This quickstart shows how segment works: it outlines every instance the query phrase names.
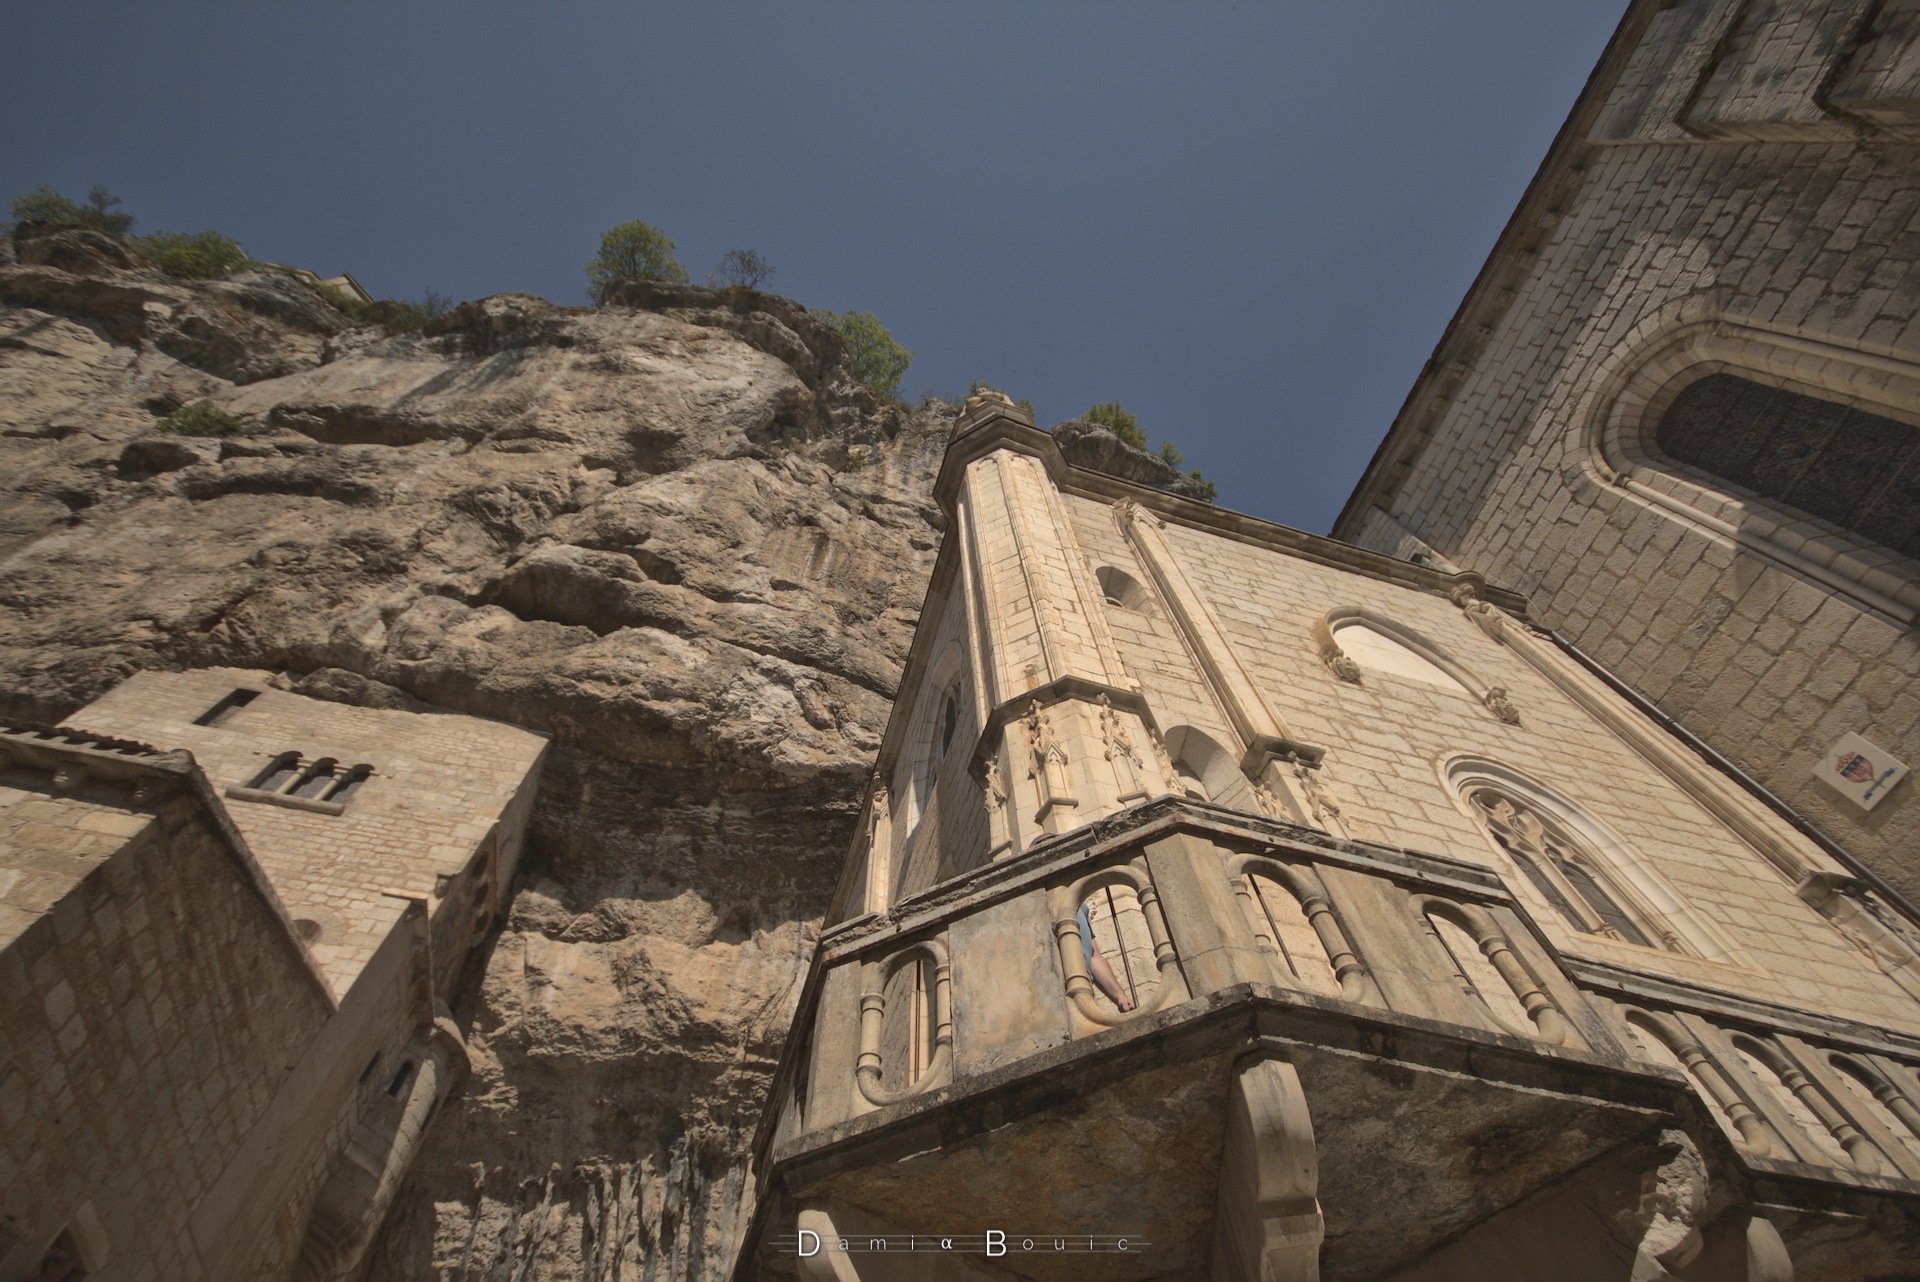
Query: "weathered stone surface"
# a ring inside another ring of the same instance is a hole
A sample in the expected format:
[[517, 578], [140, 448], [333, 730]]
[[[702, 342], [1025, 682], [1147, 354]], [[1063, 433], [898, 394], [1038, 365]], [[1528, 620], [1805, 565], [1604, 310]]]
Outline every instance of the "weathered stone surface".
[[1123, 442], [1109, 427], [1082, 421], [1070, 421], [1053, 426], [1050, 431], [1070, 463], [1186, 497], [1210, 501], [1206, 484], [1180, 472], [1158, 455]]
[[[941, 520], [926, 494], [947, 424], [879, 407], [848, 375], [838, 337], [792, 303], [748, 291], [685, 290], [636, 300], [678, 311], [565, 308], [515, 294], [468, 303], [420, 333], [351, 328], [282, 272], [187, 284], [140, 266], [105, 266], [47, 247], [0, 272], [0, 709], [52, 721], [137, 670], [225, 664], [282, 670], [298, 692], [377, 708], [434, 705], [513, 721], [555, 736], [518, 897], [462, 1016], [472, 1021], [476, 1075], [438, 1120], [377, 1253], [371, 1277], [484, 1277], [500, 1261], [529, 1262], [523, 1278], [609, 1276], [615, 1260], [656, 1262], [659, 1276], [702, 1276], [730, 1233], [738, 1164], [890, 705]], [[182, 403], [208, 397], [259, 433], [215, 442], [157, 434], [154, 420]], [[850, 444], [869, 462], [842, 471]]]

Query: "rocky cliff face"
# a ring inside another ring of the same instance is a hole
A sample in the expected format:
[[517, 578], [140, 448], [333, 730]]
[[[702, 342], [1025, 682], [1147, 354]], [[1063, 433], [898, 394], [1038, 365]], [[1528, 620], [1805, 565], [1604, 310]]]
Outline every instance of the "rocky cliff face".
[[[45, 721], [66, 715], [135, 670], [225, 664], [281, 670], [289, 687], [324, 698], [397, 707], [423, 702], [516, 722], [554, 735], [520, 884], [468, 1002], [476, 1071], [443, 1113], [375, 1252], [373, 1279], [708, 1277], [717, 1266], [741, 1190], [742, 1156], [886, 718], [942, 522], [927, 496], [948, 421], [881, 407], [849, 377], [838, 338], [793, 304], [764, 294], [634, 285], [598, 310], [509, 295], [467, 304], [421, 333], [357, 328], [296, 279], [270, 271], [193, 284], [168, 278], [99, 233], [27, 226], [0, 259], [0, 712]], [[205, 397], [239, 417], [251, 433], [211, 440], [159, 432], [156, 417]]]

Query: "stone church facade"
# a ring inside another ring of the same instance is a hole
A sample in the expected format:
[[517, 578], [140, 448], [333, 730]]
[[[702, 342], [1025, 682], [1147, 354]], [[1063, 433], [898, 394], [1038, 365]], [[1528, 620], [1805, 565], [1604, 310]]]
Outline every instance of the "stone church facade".
[[1911, 1277], [1920, 1252], [1919, 806], [1901, 768], [1920, 759], [1920, 181], [1920, 5], [1688, 0], [1636, 3], [1333, 532], [1323, 541], [1076, 468], [1010, 404], [979, 397], [959, 420], [937, 494], [951, 521], [870, 798], [754, 1155], [759, 1202], [735, 1276], [1464, 1279]]
[[760, 1199], [737, 1275], [818, 1277], [1422, 1278], [1784, 1277], [1905, 1268], [1920, 1240], [1920, 977], [1905, 925], [1870, 892], [1809, 893], [1853, 878], [1847, 866], [1686, 746], [1527, 620], [1525, 600], [1484, 580], [1289, 530], [1079, 468], [1005, 399], [980, 395], [959, 419], [935, 493], [951, 518], [865, 816], [810, 975], [754, 1160]]
[[[959, 415], [935, 490], [947, 529], [859, 823], [745, 1169], [734, 1276], [827, 1278], [1880, 1279], [1912, 1276], [1920, 1250], [1920, 802], [1890, 762], [1920, 765], [1920, 323], [1920, 6], [1908, 0], [1635, 0], [1553, 149], [1329, 539], [1303, 534], [1085, 468], [1004, 397], [976, 396]], [[0, 1278], [352, 1278], [468, 1054], [448, 1008], [512, 881], [547, 746], [543, 736], [476, 717], [323, 704], [238, 668], [136, 676], [56, 726], [0, 729]]]

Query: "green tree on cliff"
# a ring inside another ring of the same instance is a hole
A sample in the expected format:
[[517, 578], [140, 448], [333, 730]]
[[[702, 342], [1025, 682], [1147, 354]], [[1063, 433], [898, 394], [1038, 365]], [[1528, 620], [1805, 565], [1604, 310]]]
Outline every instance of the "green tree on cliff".
[[596, 304], [602, 303], [613, 284], [622, 279], [649, 279], [685, 284], [689, 279], [687, 271], [674, 257], [675, 243], [656, 227], [641, 221], [632, 221], [609, 228], [602, 235], [598, 254], [584, 269], [589, 282], [589, 295]]
[[847, 346], [855, 376], [883, 400], [896, 399], [899, 381], [914, 359], [914, 353], [897, 342], [875, 316], [867, 312], [851, 311], [837, 313], [825, 310], [817, 310], [813, 313], [840, 333]]
[[34, 220], [85, 226], [119, 235], [127, 235], [136, 221], [131, 214], [110, 212], [123, 202], [102, 183], [91, 188], [87, 205], [81, 205], [66, 197], [45, 182], [32, 191], [8, 201], [9, 216], [14, 222]]
[[755, 249], [734, 249], [723, 255], [715, 271], [709, 278], [709, 284], [717, 283], [720, 287], [735, 287], [758, 288], [777, 273], [777, 269]]
[[[1138, 427], [1136, 416], [1125, 410], [1118, 401], [1094, 404], [1083, 416], [1084, 421], [1108, 427], [1125, 443], [1141, 450], [1148, 449], [1148, 438], [1143, 430]], [[1177, 471], [1184, 460], [1184, 454], [1171, 440], [1162, 439], [1157, 456]], [[1204, 477], [1196, 467], [1185, 474], [1202, 488], [1204, 501], [1213, 502], [1217, 493], [1216, 485]]]
[[1135, 415], [1125, 410], [1119, 401], [1093, 404], [1083, 416], [1084, 421], [1108, 427], [1125, 443], [1140, 449], [1147, 449], [1147, 436], [1137, 426]]

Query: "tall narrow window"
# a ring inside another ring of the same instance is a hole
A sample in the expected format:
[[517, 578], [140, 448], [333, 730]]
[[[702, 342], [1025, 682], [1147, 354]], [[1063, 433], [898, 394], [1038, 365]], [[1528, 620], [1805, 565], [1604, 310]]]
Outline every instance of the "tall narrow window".
[[287, 752], [277, 755], [246, 787], [266, 792], [278, 792], [299, 773], [299, 754], [295, 752]]
[[1666, 455], [1774, 500], [1786, 503], [1909, 557], [1920, 558], [1920, 428], [1865, 411], [1764, 385], [1729, 373], [1714, 373], [1689, 385], [1676, 396], [1658, 422], [1656, 440]]
[[955, 695], [950, 692], [945, 698], [941, 715], [941, 751], [942, 757], [949, 750], [958, 727], [959, 714]]
[[1653, 940], [1664, 937], [1667, 948], [1678, 951], [1674, 936], [1659, 931], [1636, 911], [1593, 855], [1581, 848], [1572, 837], [1534, 811], [1494, 790], [1481, 787], [1469, 797], [1489, 834], [1562, 918], [1577, 930], [1646, 947], [1660, 947]]

